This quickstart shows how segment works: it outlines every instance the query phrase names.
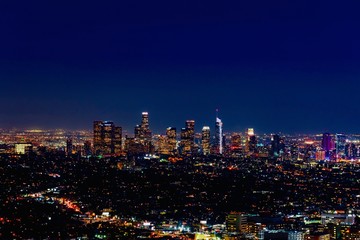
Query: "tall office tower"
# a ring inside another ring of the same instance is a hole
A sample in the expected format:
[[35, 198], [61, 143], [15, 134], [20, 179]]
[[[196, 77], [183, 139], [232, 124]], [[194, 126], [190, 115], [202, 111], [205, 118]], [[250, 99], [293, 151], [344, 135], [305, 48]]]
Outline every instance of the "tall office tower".
[[142, 118], [141, 123], [140, 125], [136, 125], [135, 130], [135, 138], [142, 140], [147, 140], [151, 139], [152, 136], [151, 131], [149, 128], [149, 117], [147, 112], [143, 112], [142, 114]]
[[230, 148], [232, 153], [240, 153], [242, 146], [241, 147], [242, 143], [241, 135], [237, 133], [235, 133], [231, 135], [231, 137]]
[[359, 148], [354, 144], [353, 143], [351, 148], [352, 154], [352, 158], [354, 158], [354, 159], [358, 157], [359, 155]]
[[166, 135], [158, 135], [156, 136], [155, 137], [154, 146], [156, 150], [157, 153], [161, 154], [168, 155], [170, 154], [168, 142], [167, 137]]
[[68, 138], [66, 142], [66, 154], [68, 157], [72, 155], [73, 147], [73, 142], [71, 138]]
[[143, 112], [142, 115], [142, 119], [141, 124], [136, 126], [135, 129], [135, 140], [137, 141], [144, 146], [146, 154], [147, 153], [149, 153], [151, 151], [152, 147], [152, 142], [151, 144], [152, 137], [152, 133], [149, 127], [149, 116], [148, 112]]
[[148, 112], [142, 112], [142, 117], [141, 126], [142, 126], [147, 129], [149, 129], [149, 119]]
[[285, 150], [285, 146], [284, 141], [279, 135], [275, 134], [273, 134], [271, 140], [271, 155], [275, 157], [277, 157]]
[[252, 153], [256, 152], [257, 143], [257, 139], [253, 128], [248, 128], [245, 134], [246, 134], [246, 143], [245, 152], [248, 153]]
[[332, 137], [330, 133], [325, 133], [323, 134], [322, 143], [322, 147], [325, 152], [325, 158], [329, 160], [331, 156], [331, 152], [333, 149], [333, 142]]
[[345, 155], [347, 159], [353, 159], [357, 157], [358, 157], [358, 149], [354, 143], [348, 143], [347, 145], [346, 143], [345, 150]]
[[140, 139], [142, 136], [142, 132], [141, 125], [136, 125], [134, 131], [134, 135], [136, 139]]
[[103, 153], [106, 154], [110, 154], [114, 153], [113, 138], [114, 140], [114, 131], [115, 127], [113, 122], [104, 122], [102, 128], [102, 133], [103, 139], [102, 137], [103, 143]]
[[187, 120], [185, 126], [186, 124], [186, 127], [181, 129], [181, 139], [180, 143], [181, 151], [182, 154], [187, 155], [191, 154], [194, 148], [195, 132], [195, 121], [193, 120]]
[[93, 128], [94, 136], [93, 140], [94, 154], [97, 155], [101, 152], [103, 144], [102, 137], [102, 129], [103, 121], [94, 121], [93, 124]]
[[148, 112], [143, 112], [142, 115], [142, 119], [141, 126], [143, 130], [143, 134], [145, 139], [151, 141], [152, 135], [152, 133], [149, 127], [149, 116]]
[[189, 154], [187, 153], [191, 152], [191, 150], [188, 144], [188, 132], [186, 128], [181, 128], [180, 137], [180, 147], [179, 152], [182, 154]]
[[257, 145], [258, 143], [256, 135], [252, 135], [254, 136], [250, 136], [249, 144], [249, 148], [250, 152], [256, 153], [258, 152]]
[[94, 151], [96, 155], [105, 155], [116, 154], [120, 153], [121, 149], [122, 128], [120, 127], [116, 127], [113, 122], [107, 121], [94, 121]]
[[115, 127], [114, 132], [114, 137], [113, 141], [114, 153], [117, 154], [121, 152], [122, 150], [122, 128], [120, 127]]
[[206, 126], [204, 126], [202, 130], [202, 143], [201, 141], [202, 147], [202, 151], [203, 155], [207, 155], [210, 154], [210, 127]]
[[336, 152], [336, 156], [337, 158], [341, 158], [345, 156], [345, 150], [346, 140], [346, 135], [342, 134], [336, 134], [335, 137], [336, 143], [335, 141]]
[[220, 118], [216, 117], [215, 130], [215, 143], [216, 153], [219, 154], [223, 154], [223, 143], [224, 145], [223, 136], [223, 124]]
[[152, 136], [152, 133], [149, 127], [149, 117], [148, 112], [143, 112], [142, 115], [142, 119], [141, 126], [143, 130], [143, 134], [145, 139], [147, 140], [151, 140]]
[[195, 121], [193, 120], [187, 120], [186, 123], [186, 128], [188, 132], [190, 140], [193, 142], [195, 138]]
[[168, 127], [166, 131], [167, 140], [168, 144], [169, 152], [172, 154], [176, 154], [177, 150], [177, 146], [176, 133], [176, 128], [174, 127]]

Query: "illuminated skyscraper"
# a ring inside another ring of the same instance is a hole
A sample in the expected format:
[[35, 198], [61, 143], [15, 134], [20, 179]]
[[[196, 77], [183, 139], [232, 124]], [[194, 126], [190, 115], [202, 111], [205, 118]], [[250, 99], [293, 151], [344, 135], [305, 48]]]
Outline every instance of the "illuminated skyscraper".
[[285, 146], [284, 141], [279, 135], [275, 134], [273, 134], [271, 140], [271, 154], [273, 157], [277, 157], [281, 155], [281, 153], [285, 150]]
[[253, 128], [248, 128], [245, 134], [246, 136], [246, 141], [245, 152], [248, 153], [252, 152], [252, 153], [256, 151], [257, 141], [254, 130]]
[[148, 112], [143, 112], [142, 115], [142, 119], [141, 124], [136, 126], [135, 129], [134, 134], [135, 132], [135, 141], [137, 141], [144, 146], [145, 152], [147, 153], [151, 152], [152, 148], [152, 142], [151, 144], [152, 137], [152, 133], [149, 127], [149, 116]]
[[103, 144], [102, 135], [102, 131], [103, 121], [94, 121], [93, 126], [94, 137], [93, 140], [94, 152], [97, 156], [102, 149]]
[[146, 129], [149, 129], [149, 121], [148, 112], [142, 112], [142, 121], [141, 126]]
[[142, 115], [142, 119], [141, 124], [136, 126], [135, 129], [135, 138], [142, 140], [144, 140], [151, 141], [152, 135], [152, 133], [150, 129], [149, 128], [149, 119], [148, 112], [143, 112]]
[[223, 124], [220, 118], [216, 117], [215, 130], [215, 144], [216, 152], [219, 154], [223, 154], [223, 143], [224, 145], [223, 138]]
[[116, 154], [120, 153], [121, 149], [122, 128], [120, 127], [115, 127], [114, 123], [109, 121], [94, 121], [94, 150], [96, 155], [105, 155]]
[[259, 152], [258, 151], [257, 145], [258, 143], [256, 135], [252, 135], [251, 137], [250, 135], [249, 142], [249, 148], [250, 152], [255, 153]]
[[188, 132], [190, 140], [193, 142], [194, 142], [195, 134], [195, 121], [193, 120], [187, 120], [186, 123], [186, 128]]
[[177, 148], [176, 132], [176, 128], [172, 127], [168, 127], [166, 131], [167, 140], [168, 144], [169, 152], [173, 154], [176, 154]]
[[122, 128], [120, 127], [115, 127], [114, 132], [114, 136], [113, 143], [114, 153], [117, 154], [121, 152], [122, 148]]
[[335, 136], [336, 140], [335, 144], [336, 150], [336, 154], [337, 158], [340, 158], [345, 156], [345, 147], [347, 138], [346, 137], [344, 134], [336, 134]]
[[194, 149], [195, 129], [195, 121], [193, 120], [187, 120], [185, 126], [186, 124], [186, 127], [181, 129], [181, 141], [180, 143], [181, 153], [185, 155], [191, 154], [193, 149]]
[[231, 135], [231, 141], [230, 148], [232, 153], [240, 153], [242, 148], [242, 138], [241, 140], [242, 136], [240, 134], [236, 133], [235, 133]]
[[136, 139], [140, 139], [142, 135], [142, 132], [141, 125], [137, 125], [135, 126], [134, 135]]
[[188, 143], [189, 139], [188, 134], [188, 132], [186, 128], [181, 128], [180, 137], [180, 153], [183, 154], [187, 154], [191, 152], [191, 149]]
[[210, 127], [206, 126], [204, 126], [202, 130], [202, 140], [201, 145], [202, 143], [202, 151], [204, 155], [206, 155], [210, 154]]
[[346, 144], [345, 148], [344, 153], [347, 159], [354, 159], [358, 157], [358, 151], [359, 153], [358, 149], [359, 150], [357, 146], [353, 143], [349, 143], [347, 144]]
[[333, 142], [332, 137], [330, 133], [325, 133], [323, 134], [322, 143], [322, 147], [325, 152], [325, 155], [326, 159], [330, 159], [331, 155], [331, 151], [333, 150]]
[[103, 153], [106, 154], [110, 154], [114, 153], [114, 147], [113, 143], [115, 130], [115, 127], [113, 122], [103, 122], [102, 129], [103, 150]]
[[166, 135], [156, 135], [154, 140], [154, 146], [156, 150], [157, 153], [160, 154], [168, 155], [170, 154], [169, 147]]
[[149, 141], [151, 141], [152, 135], [152, 133], [149, 127], [149, 117], [148, 112], [143, 112], [142, 115], [142, 121], [141, 126], [143, 130], [143, 134], [145, 139]]

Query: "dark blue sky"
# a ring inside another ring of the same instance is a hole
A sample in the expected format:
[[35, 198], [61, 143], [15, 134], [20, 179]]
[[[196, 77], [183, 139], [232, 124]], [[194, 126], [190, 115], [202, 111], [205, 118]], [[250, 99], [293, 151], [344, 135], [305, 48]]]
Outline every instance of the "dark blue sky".
[[196, 119], [198, 130], [204, 125], [214, 126], [215, 109], [219, 107], [226, 131], [242, 131], [247, 127], [253, 127], [259, 132], [275, 132], [280, 131], [292, 133], [329, 131], [336, 132], [360, 132], [360, 20], [357, 1], [211, 1], [191, 1], [85, 1], [4, 1], [0, 3], [0, 128], [18, 127], [22, 128], [37, 127], [49, 128], [90, 129], [93, 120], [101, 119], [112, 120], [130, 131], [139, 122], [141, 111], [149, 111], [152, 129], [162, 133], [167, 126], [183, 127], [185, 119]]

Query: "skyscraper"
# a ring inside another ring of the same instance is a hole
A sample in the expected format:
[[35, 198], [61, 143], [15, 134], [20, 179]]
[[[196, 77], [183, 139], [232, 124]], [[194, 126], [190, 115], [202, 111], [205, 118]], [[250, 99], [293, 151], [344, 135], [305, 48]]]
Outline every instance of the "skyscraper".
[[176, 132], [176, 128], [174, 127], [168, 127], [166, 131], [167, 140], [168, 144], [169, 152], [173, 154], [176, 154], [177, 148]]
[[149, 119], [148, 112], [142, 112], [142, 121], [141, 123], [142, 127], [146, 128], [144, 129], [149, 129]]
[[142, 116], [141, 124], [136, 126], [135, 129], [135, 138], [142, 140], [144, 140], [151, 141], [152, 135], [152, 133], [149, 127], [149, 116], [148, 112], [144, 112], [143, 111]]
[[122, 128], [120, 127], [116, 127], [113, 122], [107, 121], [94, 121], [94, 127], [93, 125], [94, 133], [94, 151], [96, 155], [105, 155], [116, 154], [120, 153], [121, 149], [122, 133]]
[[103, 144], [102, 135], [102, 131], [103, 121], [94, 121], [93, 124], [93, 128], [94, 136], [93, 140], [94, 152], [95, 155], [99, 154], [102, 149]]
[[253, 128], [248, 128], [246, 132], [246, 141], [245, 152], [248, 153], [252, 153], [256, 152], [257, 143], [257, 139]]
[[187, 120], [185, 124], [186, 127], [181, 129], [181, 139], [180, 143], [181, 153], [185, 155], [191, 154], [194, 148], [195, 130], [195, 121], [193, 120]]
[[223, 154], [223, 124], [220, 118], [216, 117], [215, 130], [215, 143], [216, 153], [221, 154]]
[[336, 157], [339, 158], [344, 157], [345, 155], [345, 151], [346, 139], [347, 141], [346, 135], [342, 134], [336, 134], [335, 136], [336, 140], [335, 144], [336, 150]]
[[122, 128], [120, 127], [115, 127], [114, 132], [114, 136], [113, 143], [114, 153], [116, 154], [121, 152], [122, 148]]
[[325, 152], [325, 158], [329, 160], [331, 156], [331, 152], [333, 149], [333, 142], [332, 137], [330, 133], [325, 133], [323, 134], [322, 143], [322, 147]]
[[137, 141], [144, 146], [145, 152], [146, 153], [150, 153], [152, 149], [152, 133], [149, 127], [149, 116], [148, 112], [143, 112], [142, 115], [141, 125], [136, 125], [134, 133], [135, 135], [135, 141]]
[[156, 150], [156, 153], [161, 154], [168, 155], [170, 154], [169, 147], [166, 135], [156, 135], [154, 140], [154, 146]]
[[189, 137], [192, 142], [194, 142], [195, 134], [195, 121], [193, 120], [187, 120], [186, 123], [186, 127]]
[[271, 155], [274, 157], [278, 157], [284, 150], [285, 146], [284, 141], [279, 135], [275, 134], [273, 134], [271, 140]]
[[204, 126], [202, 130], [202, 143], [201, 141], [202, 147], [202, 152], [205, 156], [206, 155], [210, 154], [210, 127], [208, 126]]
[[354, 159], [358, 157], [358, 151], [359, 153], [358, 149], [359, 150], [357, 146], [353, 143], [350, 143], [346, 144], [344, 152], [347, 159]]
[[242, 138], [241, 140], [242, 136], [241, 135], [237, 133], [233, 133], [231, 136], [231, 141], [230, 148], [232, 153], [240, 153], [242, 148]]

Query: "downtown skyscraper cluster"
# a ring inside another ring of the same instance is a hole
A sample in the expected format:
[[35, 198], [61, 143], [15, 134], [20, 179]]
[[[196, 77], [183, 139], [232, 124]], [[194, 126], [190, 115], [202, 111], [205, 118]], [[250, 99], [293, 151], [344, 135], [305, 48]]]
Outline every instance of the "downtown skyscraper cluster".
[[93, 126], [94, 140], [94, 153], [97, 155], [118, 155], [125, 151], [125, 152], [135, 154], [151, 154], [155, 152], [155, 144], [158, 153], [170, 155], [174, 155], [178, 154], [183, 155], [189, 155], [201, 153], [206, 156], [211, 153], [216, 154], [223, 154], [225, 142], [224, 144], [223, 124], [220, 118], [216, 116], [215, 127], [215, 133], [212, 139], [212, 137], [209, 126], [204, 126], [202, 130], [200, 142], [197, 142], [195, 127], [195, 120], [186, 120], [185, 127], [181, 129], [179, 136], [178, 135], [176, 127], [168, 127], [166, 130], [166, 135], [158, 137], [156, 143], [154, 143], [152, 131], [150, 130], [149, 117], [149, 112], [143, 112], [142, 115], [141, 123], [134, 128], [134, 137], [126, 136], [122, 136], [122, 127], [116, 127], [113, 122], [107, 121], [95, 121]]

